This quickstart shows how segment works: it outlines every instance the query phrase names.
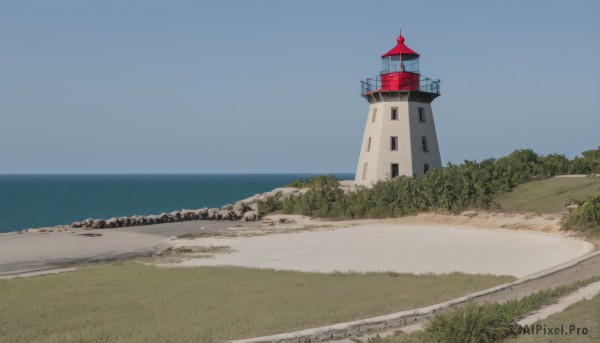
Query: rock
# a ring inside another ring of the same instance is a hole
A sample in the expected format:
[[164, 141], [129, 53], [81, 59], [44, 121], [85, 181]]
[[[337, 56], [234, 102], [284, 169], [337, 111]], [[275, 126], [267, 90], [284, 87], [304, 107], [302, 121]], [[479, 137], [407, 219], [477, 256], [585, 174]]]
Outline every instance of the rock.
[[182, 210], [181, 213], [182, 220], [187, 221], [192, 220], [192, 215], [194, 215], [194, 211], [190, 210]]
[[131, 226], [137, 226], [146, 224], [145, 218], [139, 215], [136, 215], [131, 217], [130, 216]]
[[203, 220], [201, 219], [206, 219], [206, 213], [204, 213], [202, 209], [197, 209], [196, 211], [195, 209], [193, 216], [197, 217], [194, 219]]
[[207, 219], [212, 220], [217, 219], [217, 214], [219, 210], [220, 209], [213, 208], [211, 208], [207, 210]]
[[120, 227], [120, 225], [118, 223], [118, 218], [114, 217], [106, 221], [106, 226], [107, 228], [111, 228]]
[[82, 227], [82, 223], [80, 222], [75, 222], [71, 224], [71, 228], [80, 228]]
[[572, 211], [580, 207], [578, 206], [580, 205], [575, 204], [571, 204], [573, 205], [569, 205], [565, 207], [570, 211]]
[[169, 220], [169, 215], [166, 213], [162, 213], [159, 215], [159, 219], [161, 223], [167, 223]]
[[205, 219], [208, 215], [208, 208], [204, 207], [205, 208], [199, 209], [199, 213], [200, 217]]
[[222, 206], [222, 208], [220, 209], [225, 210], [232, 210], [234, 209], [233, 206], [234, 205], [229, 204]]
[[119, 224], [121, 227], [125, 227], [130, 225], [130, 222], [128, 217], [119, 217], [118, 220]]
[[94, 219], [90, 218], [86, 219], [83, 223], [82, 221], [82, 227], [92, 228], [91, 227], [94, 221]]
[[98, 229], [105, 228], [106, 226], [106, 220], [101, 219], [97, 219], [95, 220], [94, 220], [91, 227], [94, 229]]
[[181, 212], [177, 211], [174, 211], [169, 214], [169, 215], [173, 220], [173, 221], [177, 222], [182, 220]]
[[246, 209], [246, 204], [242, 201], [238, 201], [234, 204], [233, 209], [235, 211], [244, 212]]
[[245, 212], [242, 218], [242, 221], [255, 221], [259, 219], [259, 213], [256, 211], [247, 211], [249, 212]]
[[233, 216], [237, 219], [241, 218], [242, 217], [244, 212], [243, 211], [233, 210]]
[[136, 226], [138, 225], [137, 220], [137, 215], [129, 217], [130, 226]]
[[233, 216], [231, 212], [228, 210], [222, 210], [218, 212], [217, 217], [221, 220], [232, 220]]
[[255, 203], [253, 203], [248, 206], [251, 211], [255, 211], [258, 212], [258, 205]]
[[208, 208], [205, 207], [205, 208], [198, 209], [194, 211], [194, 214], [198, 216], [198, 219], [203, 220], [203, 219], [207, 219], [208, 213]]

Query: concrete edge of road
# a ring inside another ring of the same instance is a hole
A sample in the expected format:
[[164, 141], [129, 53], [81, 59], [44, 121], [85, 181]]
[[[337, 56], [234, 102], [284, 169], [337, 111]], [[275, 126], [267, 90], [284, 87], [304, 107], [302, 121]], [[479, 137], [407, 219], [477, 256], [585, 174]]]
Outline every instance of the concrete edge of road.
[[273, 335], [237, 340], [230, 340], [229, 343], [258, 343], [281, 342], [321, 342], [337, 338], [345, 338], [357, 333], [363, 332], [367, 330], [381, 330], [404, 325], [417, 321], [418, 317], [433, 314], [441, 310], [487, 295], [518, 285], [544, 277], [574, 266], [596, 256], [600, 255], [600, 250], [596, 250], [588, 253], [577, 258], [543, 271], [532, 274], [518, 280], [441, 303], [429, 306], [411, 310], [407, 310], [386, 315], [359, 320], [341, 323], [298, 331]]

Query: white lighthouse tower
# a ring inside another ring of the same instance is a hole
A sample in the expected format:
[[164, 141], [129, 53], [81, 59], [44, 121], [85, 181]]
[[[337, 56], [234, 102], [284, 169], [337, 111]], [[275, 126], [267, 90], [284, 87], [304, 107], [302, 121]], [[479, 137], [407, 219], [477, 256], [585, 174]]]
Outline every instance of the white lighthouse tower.
[[416, 177], [422, 176], [430, 169], [442, 167], [431, 105], [432, 101], [440, 95], [440, 80], [422, 77], [419, 70], [419, 54], [404, 45], [404, 39], [401, 34], [397, 39], [397, 45], [382, 56], [383, 67], [379, 75], [361, 82], [362, 86], [361, 95], [370, 103], [355, 179], [355, 184], [368, 186], [380, 180], [392, 178], [401, 175]]

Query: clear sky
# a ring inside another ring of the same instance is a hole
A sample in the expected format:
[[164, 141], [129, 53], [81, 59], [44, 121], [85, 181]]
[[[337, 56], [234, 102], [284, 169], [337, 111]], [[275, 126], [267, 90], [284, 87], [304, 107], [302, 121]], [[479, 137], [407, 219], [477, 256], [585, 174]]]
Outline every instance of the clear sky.
[[540, 153], [560, 152], [571, 157], [600, 143], [600, 1], [103, 1], [56, 1], [0, 1], [0, 173], [152, 173], [355, 172], [368, 106], [360, 94], [360, 80], [377, 75], [381, 66], [380, 55], [393, 47], [400, 27], [409, 47], [421, 54], [421, 74], [441, 79], [442, 95], [432, 103], [443, 163], [502, 156], [517, 148], [531, 148]]

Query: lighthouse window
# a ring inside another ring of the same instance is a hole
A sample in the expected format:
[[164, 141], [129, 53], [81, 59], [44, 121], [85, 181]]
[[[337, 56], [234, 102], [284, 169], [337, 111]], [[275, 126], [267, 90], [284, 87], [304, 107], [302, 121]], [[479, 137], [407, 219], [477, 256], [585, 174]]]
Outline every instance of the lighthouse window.
[[391, 178], [394, 178], [398, 176], [399, 174], [399, 165], [396, 163], [392, 163], [391, 166]]
[[422, 148], [423, 152], [429, 152], [427, 138], [426, 136], [422, 136], [421, 139], [422, 144]]
[[419, 73], [419, 62], [418, 57], [411, 55], [403, 55], [402, 58], [400, 67], [400, 71], [404, 71], [408, 72]]
[[373, 124], [376, 120], [377, 108], [374, 108], [372, 116], [372, 122]]
[[418, 108], [419, 122], [421, 123], [425, 123], [426, 121], [425, 113], [425, 109], [423, 108]]
[[424, 169], [424, 174], [426, 174], [430, 169], [430, 168], [429, 164], [424, 164], [424, 168], [423, 171]]
[[362, 178], [364, 180], [366, 179], [368, 167], [368, 163], [364, 163], [363, 169], [363, 173]]
[[390, 142], [390, 148], [392, 151], [397, 150], [398, 150], [398, 137], [396, 136], [392, 136]]
[[382, 69], [382, 73], [400, 72], [400, 56], [396, 55], [392, 55], [394, 56], [388, 56], [383, 58], [382, 61], [383, 62]]
[[368, 137], [367, 145], [366, 150], [368, 152], [370, 151], [371, 143], [371, 137]]
[[396, 107], [392, 107], [391, 110], [391, 120], [398, 120], [398, 108]]

